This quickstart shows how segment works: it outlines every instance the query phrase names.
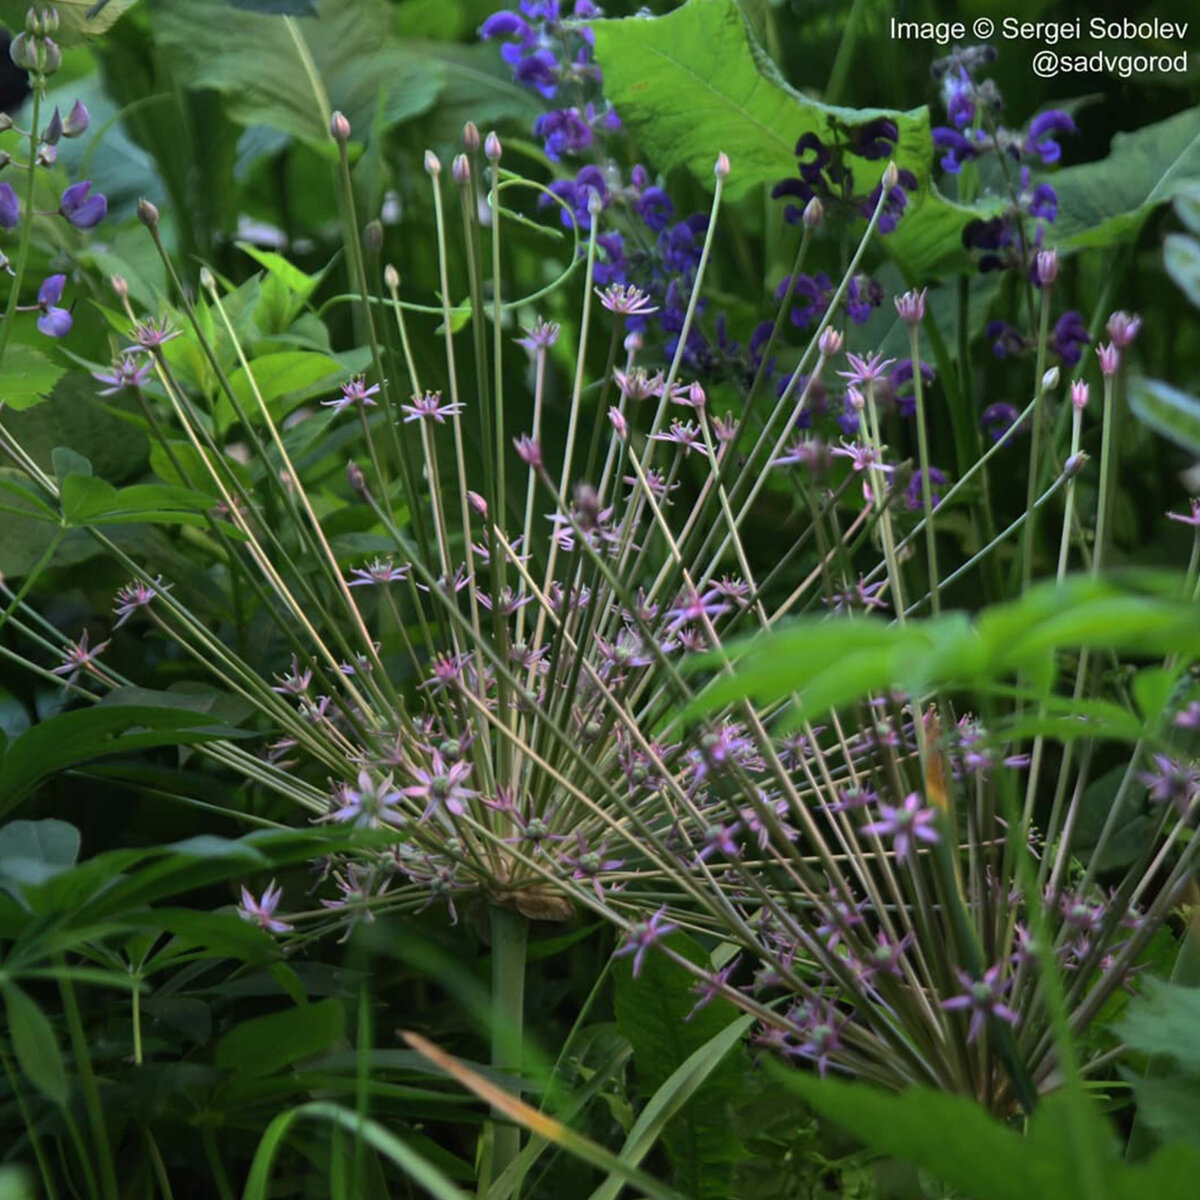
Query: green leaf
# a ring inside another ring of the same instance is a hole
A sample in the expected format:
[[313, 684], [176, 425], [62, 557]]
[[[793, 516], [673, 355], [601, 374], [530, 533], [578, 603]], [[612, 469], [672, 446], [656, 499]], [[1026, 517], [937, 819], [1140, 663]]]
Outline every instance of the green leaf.
[[1162, 1139], [1187, 1143], [1194, 1149], [1200, 1150], [1200, 1076], [1176, 1073], [1139, 1077], [1127, 1070], [1121, 1070], [1122, 1077], [1132, 1085], [1136, 1099], [1138, 1120], [1147, 1126]]
[[1059, 200], [1059, 218], [1047, 228], [1048, 240], [1063, 249], [1106, 247], [1134, 236], [1153, 209], [1194, 188], [1200, 177], [1200, 107], [1196, 107], [1154, 124], [1114, 136], [1109, 154], [1102, 160], [1060, 170], [1051, 179]]
[[215, 1064], [218, 1068], [237, 1071], [244, 1076], [259, 1077], [270, 1075], [302, 1059], [328, 1048], [344, 1034], [345, 1012], [342, 1002], [333, 998], [244, 1021], [220, 1039], [215, 1050]]
[[[772, 1063], [773, 1074], [821, 1114], [854, 1134], [872, 1149], [924, 1168], [952, 1189], [975, 1200], [1097, 1200], [1100, 1191], [1089, 1191], [1082, 1164], [1076, 1160], [1075, 1141], [1065, 1132], [1072, 1127], [1068, 1099], [1060, 1093], [1044, 1098], [1033, 1115], [1027, 1137], [991, 1118], [982, 1107], [965, 1097], [915, 1087], [895, 1095], [864, 1085], [816, 1077]], [[1194, 1195], [1200, 1155], [1179, 1145], [1166, 1148], [1144, 1165], [1128, 1166], [1117, 1157], [1117, 1141], [1099, 1113], [1089, 1106], [1079, 1133], [1087, 1148], [1090, 1173], [1103, 1179], [1105, 1200], [1190, 1200]]]
[[1200, 455], [1200, 400], [1162, 381], [1138, 377], [1130, 380], [1128, 386], [1128, 400], [1131, 409], [1144, 424], [1194, 455]]
[[225, 0], [234, 7], [247, 11], [266, 14], [297, 16], [309, 16], [318, 14], [318, 0]]
[[[621, 1156], [635, 1166], [660, 1131], [671, 1159], [678, 1189], [699, 1200], [726, 1200], [734, 1166], [746, 1152], [733, 1129], [731, 1114], [744, 1085], [747, 1064], [744, 1054], [728, 1055], [743, 1030], [735, 1006], [720, 996], [685, 1020], [695, 1007], [694, 977], [665, 955], [650, 953], [637, 980], [625, 960], [615, 967], [615, 1011], [618, 1031], [632, 1044], [640, 1091], [651, 1098], [627, 1140]], [[671, 948], [694, 962], [707, 962], [707, 956], [692, 939], [676, 934], [668, 941]], [[668, 1121], [664, 1109], [677, 1106], [673, 1093], [683, 1090], [687, 1104]], [[602, 1189], [595, 1197], [616, 1195]]]
[[32, 821], [22, 820], [10, 822], [0, 828], [0, 874], [21, 883], [39, 883], [72, 867], [77, 859], [81, 841], [79, 830], [67, 822], [51, 818]]
[[80, 764], [100, 756], [166, 745], [190, 745], [218, 739], [243, 736], [239, 731], [219, 724], [211, 718], [191, 710], [136, 706], [99, 706], [64, 713], [40, 722], [12, 742], [0, 764], [0, 813], [7, 812], [37, 787], [42, 780], [57, 771]]
[[[665, 17], [594, 21], [596, 59], [604, 73], [605, 93], [648, 156], [663, 170], [685, 164], [702, 180], [711, 181], [718, 151], [729, 153], [733, 167], [724, 190], [734, 198], [757, 184], [777, 182], [796, 173], [795, 145], [804, 132], [827, 134], [831, 117], [854, 126], [884, 115], [895, 122], [901, 136], [894, 156], [899, 167], [912, 170], [920, 182], [926, 180], [932, 149], [927, 111], [856, 110], [823, 105], [792, 89], [753, 41], [736, 0], [692, 0]], [[880, 179], [887, 162], [855, 162], [857, 189], [870, 190]]]
[[7, 1016], [7, 1035], [22, 1071], [38, 1090], [59, 1106], [65, 1105], [68, 1097], [68, 1088], [64, 1064], [52, 1026], [46, 1016], [30, 997], [15, 984], [5, 981], [0, 986], [4, 994]]
[[[64, 46], [104, 33], [116, 23], [122, 15], [136, 4], [138, 0], [55, 0], [54, 6], [59, 16], [59, 29], [54, 35], [57, 42]], [[26, 12], [30, 6], [23, 0], [1, 0], [0, 15], [8, 26], [16, 31], [24, 28]]]
[[1147, 1054], [1168, 1056], [1189, 1072], [1200, 1075], [1200, 990], [1147, 977], [1138, 996], [1131, 1001], [1125, 1015], [1114, 1027], [1114, 1032], [1135, 1051]]
[[[153, 37], [171, 60], [173, 80], [192, 89], [213, 89], [222, 93], [230, 116], [243, 125], [265, 124], [332, 152], [327, 115], [315, 86], [324, 87], [330, 108], [345, 112], [353, 127], [365, 132], [372, 124], [378, 106], [383, 129], [427, 111], [436, 99], [442, 78], [439, 65], [407, 50], [390, 35], [391, 6], [378, 0], [322, 0], [318, 18], [298, 21], [231, 9], [221, 0], [175, 0], [155, 10]], [[308, 71], [304, 55], [311, 56], [316, 79]]]
[[94, 476], [71, 474], [61, 482], [61, 499], [65, 521], [71, 526], [91, 526], [107, 524], [163, 524], [207, 525], [205, 513], [212, 505], [211, 497], [201, 492], [170, 485], [156, 484], [143, 484], [117, 489], [105, 481]]
[[[338, 382], [349, 377], [350, 371], [343, 363], [330, 356], [306, 351], [283, 351], [260, 356], [250, 363], [250, 374], [273, 418], [277, 420], [314, 394], [332, 391]], [[261, 424], [261, 415], [246, 371], [239, 367], [230, 377], [231, 387], [248, 419]], [[217, 403], [215, 415], [218, 428], [226, 430], [236, 421], [236, 409], [224, 394]]]
[[6, 407], [19, 412], [30, 408], [46, 399], [56, 383], [65, 372], [65, 368], [51, 360], [39, 350], [19, 342], [12, 342], [8, 348], [3, 361], [4, 401]]
[[341, 1127], [349, 1134], [357, 1136], [389, 1160], [434, 1200], [470, 1200], [467, 1194], [459, 1189], [436, 1167], [378, 1123], [354, 1111], [326, 1102], [312, 1102], [279, 1114], [273, 1119], [264, 1132], [255, 1153], [246, 1182], [243, 1200], [266, 1200], [276, 1194], [269, 1186], [274, 1160], [295, 1124], [302, 1118], [315, 1119]]
[[1164, 265], [1171, 278], [1183, 292], [1194, 307], [1200, 307], [1200, 243], [1195, 238], [1180, 234], [1170, 234], [1165, 238], [1164, 251]]

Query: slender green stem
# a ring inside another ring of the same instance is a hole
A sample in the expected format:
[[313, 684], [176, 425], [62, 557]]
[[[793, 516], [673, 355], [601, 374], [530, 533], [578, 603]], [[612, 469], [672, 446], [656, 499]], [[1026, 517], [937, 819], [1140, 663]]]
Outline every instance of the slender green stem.
[[[528, 919], [514, 910], [493, 904], [489, 912], [492, 943], [492, 1065], [499, 1070], [519, 1073], [521, 1066], [521, 1042], [524, 1030], [524, 1001]], [[520, 1128], [510, 1123], [495, 1125], [493, 1147], [493, 1172], [498, 1177], [520, 1152]]]
[[33, 92], [31, 119], [28, 137], [29, 149], [25, 195], [25, 219], [22, 226], [9, 294], [0, 328], [0, 364], [2, 364], [10, 341], [27, 262], [34, 218], [34, 208], [36, 188], [36, 169], [38, 138], [38, 127], [45, 88], [45, 79], [39, 76], [31, 76]]

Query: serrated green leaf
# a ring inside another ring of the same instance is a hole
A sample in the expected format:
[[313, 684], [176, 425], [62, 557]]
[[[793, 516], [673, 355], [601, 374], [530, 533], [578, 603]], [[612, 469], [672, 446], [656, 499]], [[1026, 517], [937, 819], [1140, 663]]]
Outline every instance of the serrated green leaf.
[[30, 408], [45, 400], [57, 382], [65, 372], [65, 368], [52, 360], [39, 350], [23, 343], [13, 342], [8, 346], [3, 363], [4, 404], [7, 408], [19, 412]]

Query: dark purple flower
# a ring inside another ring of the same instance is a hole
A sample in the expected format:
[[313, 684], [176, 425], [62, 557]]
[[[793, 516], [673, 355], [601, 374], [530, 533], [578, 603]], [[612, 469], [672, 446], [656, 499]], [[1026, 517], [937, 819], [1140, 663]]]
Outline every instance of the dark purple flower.
[[849, 148], [851, 153], [870, 161], [885, 158], [891, 155], [899, 139], [899, 131], [894, 121], [885, 117], [880, 117], [861, 125], [852, 127], [850, 131]]
[[674, 214], [674, 205], [667, 193], [661, 187], [653, 186], [645, 189], [637, 199], [636, 206], [638, 214], [649, 229], [656, 233], [660, 232], [668, 226]]
[[1054, 140], [1057, 135], [1066, 133], [1073, 134], [1077, 132], [1077, 128], [1072, 118], [1066, 113], [1060, 110], [1050, 110], [1035, 117], [1031, 123], [1021, 148], [1022, 153], [1027, 156], [1039, 158], [1043, 164], [1048, 165], [1055, 163], [1061, 158], [1061, 146]]
[[578, 155], [587, 150], [592, 144], [594, 137], [592, 130], [576, 107], [547, 112], [538, 117], [534, 124], [533, 133], [543, 139], [547, 156], [556, 163], [565, 155]]
[[949, 117], [955, 128], [961, 130], [971, 124], [975, 115], [974, 87], [965, 68], [960, 67], [947, 72], [942, 81], [943, 100]]
[[[1018, 410], [1011, 403], [1000, 401], [988, 406], [981, 415], [980, 421], [981, 425], [989, 434], [993, 442], [999, 441], [1018, 419], [1020, 415]], [[1024, 432], [1028, 426], [1026, 422], [1017, 432]]]
[[1033, 190], [1029, 203], [1029, 212], [1033, 216], [1052, 223], [1056, 220], [1058, 200], [1057, 194], [1051, 185], [1044, 183], [1039, 185]]
[[16, 227], [20, 220], [20, 205], [17, 195], [9, 183], [1, 183], [0, 188], [0, 228], [10, 230]]
[[107, 215], [108, 199], [101, 193], [90, 194], [91, 182], [86, 180], [69, 186], [61, 196], [59, 212], [71, 225], [80, 230], [88, 230], [96, 226]]
[[37, 299], [39, 314], [36, 323], [38, 330], [48, 337], [59, 338], [65, 337], [72, 329], [73, 317], [69, 310], [57, 307], [57, 303], [61, 298], [66, 280], [65, 274], [57, 274], [46, 278], [40, 286]]
[[931, 134], [935, 148], [943, 152], [939, 163], [945, 172], [957, 175], [964, 163], [977, 157], [977, 149], [967, 137], [952, 128], [939, 126], [932, 129]]
[[[924, 506], [923, 491], [924, 471], [916, 470], [905, 492], [905, 505], [911, 511], [922, 511]], [[936, 507], [940, 502], [940, 495], [937, 490], [937, 486], [946, 484], [946, 477], [943, 472], [934, 466], [929, 466], [929, 472], [931, 499], [931, 507]]]
[[1059, 356], [1065, 365], [1074, 366], [1079, 362], [1082, 356], [1082, 347], [1090, 343], [1091, 339], [1079, 313], [1073, 310], [1067, 310], [1056, 322], [1050, 341], [1050, 349]]
[[985, 332], [987, 337], [992, 343], [993, 354], [998, 358], [1004, 358], [1019, 354], [1026, 348], [1027, 342], [1023, 335], [1010, 323], [1000, 320], [993, 320], [988, 323]]

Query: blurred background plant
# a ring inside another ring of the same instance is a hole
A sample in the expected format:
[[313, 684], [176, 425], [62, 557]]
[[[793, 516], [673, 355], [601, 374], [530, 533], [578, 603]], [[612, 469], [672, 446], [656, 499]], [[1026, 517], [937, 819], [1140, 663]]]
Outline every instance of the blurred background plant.
[[[886, 4], [831, 6], [699, 0], [619, 23], [633, 5], [215, 0], [111, 0], [4, 10], [17, 34], [0, 221], [13, 275], [4, 329], [3, 727], [4, 977], [9, 1152], [48, 1195], [558, 1194], [567, 1187], [704, 1195], [938, 1194], [934, 1180], [983, 1196], [987, 1163], [957, 1175], [917, 1138], [881, 1140], [794, 1064], [967, 1093], [1017, 1127], [1037, 1092], [1064, 1091], [1073, 1138], [1062, 1161], [1088, 1197], [1112, 1150], [1081, 1100], [1085, 1086], [1105, 1098], [1138, 1158], [1161, 1136], [1187, 1139], [1195, 1072], [1162, 1031], [1192, 1028], [1186, 904], [1193, 792], [1192, 611], [1158, 577], [1017, 596], [1036, 578], [1189, 562], [1197, 435], [1193, 314], [1167, 279], [1195, 299], [1196, 110], [1192, 79], [1031, 81], [1020, 50], [896, 53]], [[492, 1119], [396, 1040], [402, 1025], [460, 1052]], [[1147, 974], [1171, 974], [1177, 989], [1128, 1004]], [[878, 1164], [815, 1115], [837, 1119], [886, 1158]], [[753, 1023], [793, 1069], [746, 1042]], [[544, 1115], [513, 1110], [517, 1090]]]

